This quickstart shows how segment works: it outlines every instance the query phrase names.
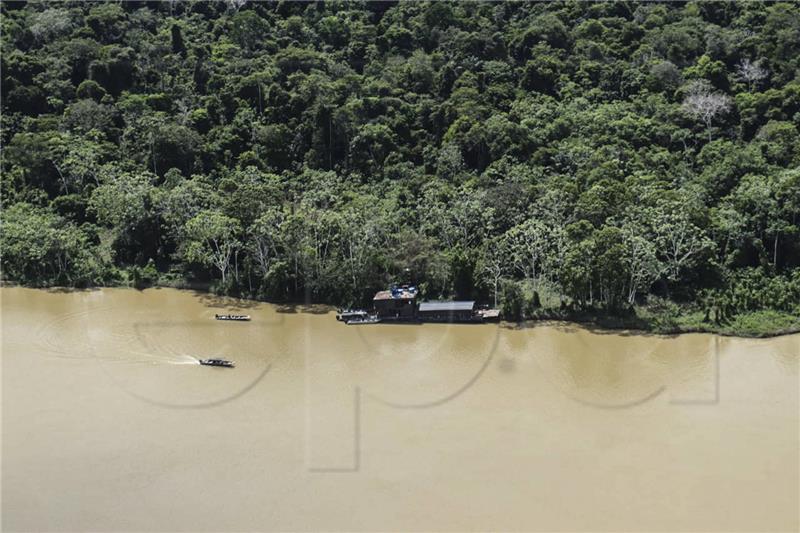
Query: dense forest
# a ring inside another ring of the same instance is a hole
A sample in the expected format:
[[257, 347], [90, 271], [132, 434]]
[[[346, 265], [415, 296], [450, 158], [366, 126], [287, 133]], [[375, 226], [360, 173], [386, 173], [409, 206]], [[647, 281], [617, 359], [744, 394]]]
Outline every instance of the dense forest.
[[796, 3], [722, 2], [458, 2], [272, 2], [171, 0], [162, 2], [2, 2], [2, 267], [4, 280], [35, 286], [163, 285], [208, 284], [218, 292], [268, 300], [359, 304], [392, 281], [415, 280], [426, 298], [475, 298], [502, 307], [508, 319], [587, 314], [649, 318], [657, 325], [723, 328], [755, 316], [773, 330], [800, 326], [800, 6]]

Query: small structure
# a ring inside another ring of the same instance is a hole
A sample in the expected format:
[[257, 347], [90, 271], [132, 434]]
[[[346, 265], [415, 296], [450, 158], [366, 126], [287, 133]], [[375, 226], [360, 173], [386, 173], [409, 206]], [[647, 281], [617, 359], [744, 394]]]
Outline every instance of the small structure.
[[479, 321], [483, 319], [475, 313], [475, 301], [433, 301], [419, 303], [418, 316], [421, 321], [440, 322], [464, 322]]
[[500, 321], [500, 310], [498, 309], [484, 308], [486, 309], [480, 309], [475, 313], [479, 316], [485, 321]]
[[374, 295], [373, 304], [376, 316], [383, 320], [399, 320], [404, 321], [415, 320], [416, 316], [416, 300], [418, 292], [417, 287], [410, 285], [404, 285], [400, 286], [393, 286], [388, 290], [380, 291]]

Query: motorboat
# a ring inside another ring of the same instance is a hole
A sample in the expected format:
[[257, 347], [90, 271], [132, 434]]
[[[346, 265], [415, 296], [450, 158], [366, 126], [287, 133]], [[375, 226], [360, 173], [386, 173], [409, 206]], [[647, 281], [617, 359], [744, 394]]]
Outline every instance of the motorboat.
[[210, 366], [227, 367], [231, 367], [231, 368], [235, 366], [233, 362], [228, 360], [221, 359], [217, 359], [211, 358], [213, 359], [200, 359], [199, 362], [202, 365]]

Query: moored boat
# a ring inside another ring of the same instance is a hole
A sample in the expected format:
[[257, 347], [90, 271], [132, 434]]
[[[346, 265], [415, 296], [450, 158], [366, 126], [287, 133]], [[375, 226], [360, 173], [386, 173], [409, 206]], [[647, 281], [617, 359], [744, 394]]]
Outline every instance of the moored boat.
[[368, 317], [369, 315], [367, 311], [359, 309], [347, 309], [345, 310], [338, 310], [336, 317], [337, 320], [347, 322], [354, 319], [362, 319]]
[[348, 325], [374, 324], [381, 322], [381, 320], [379, 317], [372, 315], [366, 315], [366, 316], [354, 318], [344, 321]]
[[215, 314], [215, 320], [234, 321], [250, 321], [251, 319], [250, 315], [245, 315], [225, 314], [219, 315], [221, 314]]

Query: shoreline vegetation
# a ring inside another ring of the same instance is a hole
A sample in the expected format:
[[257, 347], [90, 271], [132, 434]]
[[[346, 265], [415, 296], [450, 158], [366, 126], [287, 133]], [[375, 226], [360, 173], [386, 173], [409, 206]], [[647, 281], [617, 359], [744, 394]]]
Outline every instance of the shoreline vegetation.
[[800, 5], [796, 2], [262, 2], [249, 1], [147, 2], [1, 2], [0, 159], [0, 267], [3, 277], [31, 286], [205, 285], [214, 292], [272, 302], [320, 302], [367, 308], [375, 292], [394, 282], [414, 282], [423, 300], [472, 300], [498, 306], [508, 321], [557, 319], [665, 333], [703, 331], [755, 337], [797, 331], [800, 312]]
[[[612, 315], [601, 309], [572, 310], [567, 307], [540, 308], [531, 315], [517, 321], [502, 319], [502, 323], [512, 327], [534, 327], [540, 324], [556, 323], [561, 324], [576, 324], [590, 329], [613, 333], [621, 331], [644, 334], [675, 335], [698, 333], [707, 333], [740, 338], [769, 338], [800, 333], [800, 316], [768, 310], [743, 313], [719, 323], [707, 320], [703, 311], [689, 306], [678, 306], [669, 302], [661, 302], [657, 305], [631, 307], [626, 314]], [[7, 281], [0, 281], [0, 287], [17, 287], [47, 290], [61, 290], [76, 291], [109, 288], [126, 288], [134, 290], [169, 288], [213, 295], [241, 302], [296, 306], [311, 305], [317, 312], [321, 306], [332, 311], [337, 307], [329, 303], [298, 301], [286, 301], [278, 302], [244, 296], [231, 295], [216, 292], [211, 284], [176, 280], [165, 282], [158, 282], [136, 286], [130, 284], [84, 287], [30, 286]]]

